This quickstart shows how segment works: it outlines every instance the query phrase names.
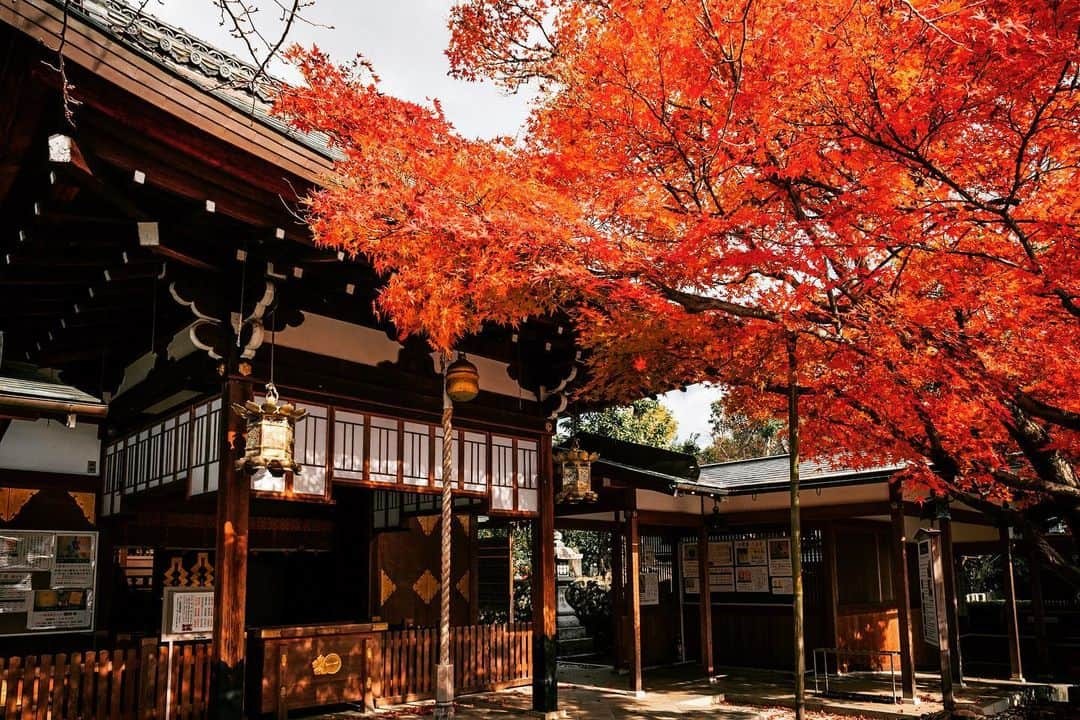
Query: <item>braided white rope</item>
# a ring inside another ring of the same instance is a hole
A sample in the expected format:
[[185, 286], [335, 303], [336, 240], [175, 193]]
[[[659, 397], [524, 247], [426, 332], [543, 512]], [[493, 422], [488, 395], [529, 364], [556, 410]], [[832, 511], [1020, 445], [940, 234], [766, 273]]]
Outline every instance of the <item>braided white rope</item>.
[[443, 480], [441, 530], [441, 571], [440, 664], [447, 666], [450, 662], [450, 613], [451, 559], [452, 501], [453, 473], [452, 452], [452, 402], [444, 391], [444, 404], [442, 416], [443, 442]]

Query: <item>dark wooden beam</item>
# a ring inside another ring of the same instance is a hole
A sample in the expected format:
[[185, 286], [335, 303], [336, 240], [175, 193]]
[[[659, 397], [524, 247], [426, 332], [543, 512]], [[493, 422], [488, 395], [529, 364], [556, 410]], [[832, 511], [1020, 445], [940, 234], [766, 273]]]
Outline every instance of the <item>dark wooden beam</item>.
[[1031, 576], [1031, 604], [1035, 635], [1037, 666], [1037, 672], [1042, 677], [1048, 677], [1052, 675], [1045, 613], [1045, 605], [1042, 578], [1042, 569], [1037, 558], [1035, 547], [1033, 543], [1028, 543], [1028, 564]]
[[1002, 558], [1003, 580], [1005, 599], [1005, 614], [1008, 643], [1010, 674], [1010, 680], [1024, 682], [1021, 652], [1021, 641], [1017, 609], [1016, 587], [1013, 567], [1014, 559], [1012, 538], [1008, 527], [1003, 526], [999, 528], [1000, 538], [1000, 549]]
[[540, 443], [541, 475], [539, 485], [539, 516], [533, 523], [533, 558], [534, 568], [532, 585], [533, 619], [533, 660], [532, 709], [547, 718], [556, 718], [558, 709], [557, 684], [556, 569], [554, 553], [554, 476], [551, 434], [544, 434]]
[[711, 591], [709, 583], [708, 544], [708, 532], [705, 526], [705, 518], [703, 512], [699, 519], [698, 544], [699, 615], [700, 649], [700, 662], [707, 677], [711, 677], [714, 671], [714, 657], [712, 623], [712, 612]]
[[20, 33], [6, 28], [0, 37], [1, 51], [5, 59], [4, 73], [0, 73], [0, 96], [5, 99], [0, 105], [0, 202], [5, 201], [22, 170], [36, 138], [40, 135], [39, 126], [46, 103], [46, 89], [39, 81], [33, 70], [32, 43]]
[[916, 686], [910, 603], [910, 593], [907, 558], [906, 524], [901, 482], [890, 482], [890, 507], [891, 511], [892, 577], [893, 593], [897, 604], [902, 696], [906, 702], [915, 702]]
[[960, 644], [959, 619], [959, 613], [955, 567], [955, 553], [952, 536], [951, 519], [947, 517], [940, 520], [941, 540], [941, 558], [943, 574], [944, 604], [949, 634], [950, 654], [952, 678], [955, 683], [963, 687], [964, 683], [962, 655]]
[[626, 523], [627, 567], [627, 589], [630, 637], [629, 642], [630, 658], [629, 689], [636, 694], [644, 693], [642, 668], [643, 664], [641, 636], [640, 577], [640, 538], [637, 511], [631, 511], [628, 515]]
[[829, 643], [832, 647], [839, 647], [839, 629], [838, 625], [839, 609], [838, 550], [836, 527], [833, 521], [829, 520], [823, 526], [824, 561], [826, 602], [826, 619], [828, 627], [827, 636]]
[[625, 644], [624, 619], [626, 614], [624, 584], [624, 535], [616, 514], [611, 523], [610, 535], [612, 562], [612, 601], [614, 633], [614, 655], [613, 670], [618, 672], [623, 665], [624, 655], [623, 649]]
[[252, 385], [227, 378], [223, 390], [224, 404], [220, 440], [221, 475], [217, 494], [214, 605], [210, 708], [215, 720], [243, 720], [243, 709], [245, 670], [245, 612], [250, 502], [250, 478], [234, 466], [242, 451], [243, 428], [241, 418], [230, 410], [231, 403], [241, 404], [253, 397]]

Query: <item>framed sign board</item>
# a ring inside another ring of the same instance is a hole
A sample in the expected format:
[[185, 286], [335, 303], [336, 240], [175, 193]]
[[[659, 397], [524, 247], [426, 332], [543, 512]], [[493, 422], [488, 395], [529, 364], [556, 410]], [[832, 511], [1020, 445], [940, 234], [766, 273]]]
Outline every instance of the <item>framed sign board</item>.
[[211, 639], [213, 630], [214, 593], [212, 588], [194, 587], [165, 587], [162, 606], [161, 641], [166, 642], [186, 640]]
[[0, 530], [0, 636], [93, 632], [94, 620], [98, 543], [98, 532], [92, 531], [39, 530]]
[[934, 592], [934, 583], [931, 540], [925, 539], [919, 541], [917, 545], [920, 592], [923, 626], [923, 634], [925, 642], [935, 647], [940, 647], [937, 613], [938, 607]]

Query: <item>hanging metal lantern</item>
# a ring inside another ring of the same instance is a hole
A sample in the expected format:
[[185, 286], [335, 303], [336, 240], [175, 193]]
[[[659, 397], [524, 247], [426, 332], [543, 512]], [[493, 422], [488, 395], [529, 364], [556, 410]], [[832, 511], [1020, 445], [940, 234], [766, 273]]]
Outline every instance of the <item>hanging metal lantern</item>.
[[233, 404], [234, 411], [244, 417], [247, 423], [245, 456], [237, 462], [237, 468], [252, 474], [264, 469], [277, 478], [286, 472], [301, 473], [301, 467], [294, 461], [294, 430], [296, 421], [304, 417], [307, 411], [296, 407], [289, 402], [278, 406], [279, 394], [272, 382], [266, 385], [266, 397], [261, 405], [248, 400], [244, 405]]
[[562, 489], [556, 498], [556, 502], [565, 503], [596, 502], [598, 495], [591, 489], [591, 463], [598, 459], [598, 453], [591, 453], [582, 449], [576, 438], [572, 441], [570, 449], [556, 453], [555, 460], [561, 464]]
[[446, 369], [446, 392], [453, 402], [467, 402], [476, 398], [479, 392], [479, 375], [476, 366], [467, 360], [463, 354]]
[[718, 500], [714, 497], [714, 505], [710, 514], [706, 519], [706, 525], [710, 534], [719, 534], [727, 529], [727, 520], [721, 513]]
[[935, 493], [923, 504], [920, 513], [920, 519], [939, 521], [951, 519], [950, 509], [950, 505], [948, 497]]

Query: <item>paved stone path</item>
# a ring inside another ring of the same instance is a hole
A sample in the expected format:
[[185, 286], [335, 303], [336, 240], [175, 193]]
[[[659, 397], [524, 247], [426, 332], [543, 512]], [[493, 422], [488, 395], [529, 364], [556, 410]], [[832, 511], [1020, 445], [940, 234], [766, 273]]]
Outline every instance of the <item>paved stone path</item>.
[[[795, 713], [786, 707], [792, 700], [790, 681], [781, 673], [719, 669], [712, 682], [699, 676], [693, 665], [646, 672], [646, 693], [639, 698], [626, 689], [626, 677], [612, 672], [610, 668], [568, 664], [559, 664], [559, 704], [562, 717], [575, 720], [793, 720]], [[826, 720], [840, 716], [871, 718], [878, 720], [905, 720], [941, 710], [928, 676], [920, 676], [922, 703], [918, 705], [901, 705], [860, 700], [824, 698], [808, 693], [807, 703], [809, 720]], [[496, 720], [531, 717], [531, 688], [525, 687], [499, 692], [463, 696], [457, 700], [458, 720]], [[1008, 685], [971, 683], [958, 697], [959, 703], [975, 710], [1008, 696], [1011, 691]], [[431, 715], [434, 703], [427, 702], [389, 708], [375, 713], [376, 718], [403, 718]], [[888, 693], [889, 683], [878, 678], [867, 678], [857, 690]], [[360, 720], [356, 713], [335, 713], [327, 717], [336, 720]]]

